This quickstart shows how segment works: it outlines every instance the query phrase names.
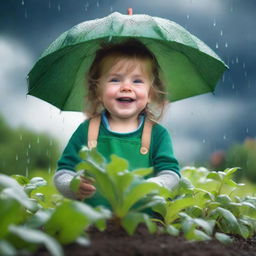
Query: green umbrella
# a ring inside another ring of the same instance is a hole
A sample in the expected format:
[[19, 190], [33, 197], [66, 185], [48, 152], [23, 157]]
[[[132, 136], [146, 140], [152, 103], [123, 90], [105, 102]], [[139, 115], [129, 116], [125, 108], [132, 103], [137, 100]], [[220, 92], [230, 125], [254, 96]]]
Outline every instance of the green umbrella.
[[223, 61], [204, 43], [181, 26], [174, 22], [166, 19], [141, 14], [133, 15], [125, 15], [115, 12], [101, 19], [92, 20], [81, 23], [73, 27], [61, 35], [45, 50], [28, 75], [28, 94], [32, 95], [44, 100], [65, 111], [83, 111], [84, 107], [84, 96], [86, 95], [85, 76], [95, 56], [95, 53], [103, 42], [119, 42], [131, 37], [139, 40], [147, 46], [155, 55], [162, 71], [162, 76], [168, 91], [168, 98], [171, 102], [197, 95], [209, 92], [213, 92], [218, 81], [227, 67]]

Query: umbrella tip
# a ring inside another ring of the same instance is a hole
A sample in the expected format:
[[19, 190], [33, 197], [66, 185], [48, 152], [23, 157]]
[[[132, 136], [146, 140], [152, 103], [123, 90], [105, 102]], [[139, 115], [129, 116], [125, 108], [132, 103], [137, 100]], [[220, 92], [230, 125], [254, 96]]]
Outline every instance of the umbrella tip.
[[129, 14], [127, 15], [132, 15], [133, 13], [133, 9], [132, 8], [128, 8], [127, 13]]

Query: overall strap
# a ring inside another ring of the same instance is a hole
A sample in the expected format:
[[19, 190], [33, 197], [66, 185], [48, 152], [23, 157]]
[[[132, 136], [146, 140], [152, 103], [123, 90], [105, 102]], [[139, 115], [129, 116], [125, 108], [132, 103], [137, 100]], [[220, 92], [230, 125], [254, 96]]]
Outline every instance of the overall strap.
[[[95, 148], [97, 146], [97, 142], [99, 131], [101, 120], [101, 116], [95, 116], [97, 117], [92, 117], [89, 122], [88, 135], [88, 145], [87, 145], [89, 149]], [[146, 119], [144, 125], [143, 131], [142, 133], [141, 144], [140, 153], [144, 155], [145, 155], [149, 152], [151, 139], [151, 135], [153, 123], [150, 120]]]
[[88, 133], [88, 143], [87, 145], [89, 149], [96, 148], [97, 144], [97, 142], [99, 131], [101, 121], [101, 117], [99, 114], [98, 116], [92, 117], [89, 122]]

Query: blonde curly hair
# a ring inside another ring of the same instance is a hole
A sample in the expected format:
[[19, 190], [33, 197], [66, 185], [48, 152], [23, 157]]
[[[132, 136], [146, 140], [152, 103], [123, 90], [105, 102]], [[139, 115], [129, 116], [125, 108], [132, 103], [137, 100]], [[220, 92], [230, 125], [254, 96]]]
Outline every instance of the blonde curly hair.
[[93, 117], [101, 113], [102, 110], [104, 109], [100, 100], [99, 93], [100, 95], [99, 80], [102, 75], [102, 71], [104, 66], [109, 58], [113, 59], [112, 66], [113, 66], [119, 61], [125, 59], [129, 60], [133, 60], [148, 61], [151, 65], [152, 85], [150, 89], [151, 91], [151, 100], [150, 102], [143, 111], [150, 120], [154, 121], [158, 121], [161, 117], [163, 113], [166, 102], [167, 104], [165, 87], [160, 78], [159, 69], [160, 71], [159, 65], [154, 55], [148, 49], [144, 44], [139, 41], [135, 39], [128, 39], [128, 40], [118, 43], [113, 44], [113, 43], [104, 44], [96, 53], [96, 55], [87, 75], [87, 85], [86, 106], [85, 113], [88, 118]]

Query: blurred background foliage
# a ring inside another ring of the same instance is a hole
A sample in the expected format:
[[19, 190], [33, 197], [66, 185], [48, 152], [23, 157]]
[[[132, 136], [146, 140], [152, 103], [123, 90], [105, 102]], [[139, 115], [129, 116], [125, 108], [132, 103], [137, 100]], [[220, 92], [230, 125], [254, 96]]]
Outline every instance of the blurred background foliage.
[[256, 184], [256, 138], [246, 138], [242, 144], [238, 143], [233, 144], [226, 152], [222, 151], [217, 151], [211, 154], [209, 163], [210, 169], [218, 170], [222, 170], [229, 167], [240, 167], [241, 171], [237, 172], [235, 177], [237, 181], [240, 181], [246, 179]]
[[57, 161], [60, 155], [60, 146], [57, 140], [47, 134], [33, 132], [28, 129], [24, 127], [13, 128], [8, 125], [4, 118], [0, 116], [0, 172], [9, 175], [13, 174], [17, 174], [26, 176], [30, 176], [33, 171], [41, 170], [50, 174], [55, 171]]

